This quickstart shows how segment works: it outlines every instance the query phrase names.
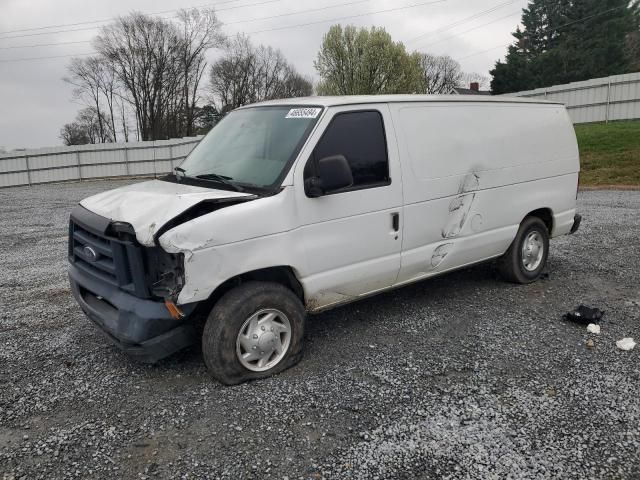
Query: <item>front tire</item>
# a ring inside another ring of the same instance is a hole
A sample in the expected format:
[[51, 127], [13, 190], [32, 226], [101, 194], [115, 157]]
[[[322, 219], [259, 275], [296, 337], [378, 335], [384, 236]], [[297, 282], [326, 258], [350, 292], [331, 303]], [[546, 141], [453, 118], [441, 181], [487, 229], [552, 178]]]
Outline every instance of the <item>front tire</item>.
[[509, 281], [514, 283], [527, 284], [536, 281], [540, 276], [546, 264], [549, 250], [549, 231], [544, 222], [539, 217], [527, 217], [521, 224], [514, 240], [507, 251], [500, 259], [498, 265], [502, 277]]
[[242, 284], [223, 295], [213, 308], [205, 324], [202, 341], [202, 351], [205, 364], [213, 377], [226, 385], [238, 384], [249, 380], [269, 377], [294, 365], [301, 359], [305, 313], [304, 306], [294, 293], [282, 285], [276, 283], [252, 281]]

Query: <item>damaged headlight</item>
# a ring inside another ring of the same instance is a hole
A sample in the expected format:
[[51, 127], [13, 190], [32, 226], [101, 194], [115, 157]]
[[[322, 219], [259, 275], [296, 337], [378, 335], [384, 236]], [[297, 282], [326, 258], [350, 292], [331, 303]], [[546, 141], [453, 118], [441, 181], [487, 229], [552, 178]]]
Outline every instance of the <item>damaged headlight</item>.
[[176, 300], [184, 285], [184, 256], [182, 253], [176, 254], [168, 253], [158, 247], [146, 248], [146, 273], [149, 290], [152, 296], [167, 299]]
[[167, 301], [175, 302], [184, 285], [184, 257], [182, 253], [176, 254], [168, 253], [158, 246], [148, 247], [138, 244], [133, 226], [127, 223], [115, 221], [109, 224], [106, 233], [107, 239], [113, 239], [119, 245], [120, 259], [119, 263], [126, 272], [121, 272], [121, 277], [126, 277], [123, 283], [130, 283], [135, 286], [135, 294], [141, 297], [153, 297]]

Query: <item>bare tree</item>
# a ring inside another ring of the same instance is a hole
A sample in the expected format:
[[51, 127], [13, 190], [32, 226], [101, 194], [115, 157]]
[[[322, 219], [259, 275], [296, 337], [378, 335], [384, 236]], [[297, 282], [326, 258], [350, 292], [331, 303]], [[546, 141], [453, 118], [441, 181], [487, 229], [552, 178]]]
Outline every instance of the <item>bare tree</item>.
[[256, 69], [254, 73], [254, 88], [256, 100], [269, 99], [280, 98], [285, 77], [289, 66], [281, 51], [261, 45], [256, 50]]
[[210, 87], [217, 104], [217, 109], [223, 113], [254, 101], [254, 79], [257, 61], [255, 52], [247, 36], [239, 35], [230, 42], [222, 58], [213, 64], [210, 71]]
[[109, 63], [123, 87], [127, 98], [134, 109], [140, 134], [143, 140], [162, 138], [164, 115], [168, 106], [168, 98], [178, 85], [178, 66], [180, 38], [177, 28], [166, 20], [149, 17], [139, 13], [134, 13], [127, 17], [121, 17], [113, 24], [103, 28], [95, 43], [96, 48], [101, 56]]
[[88, 107], [81, 110], [78, 114], [74, 122], [64, 125], [60, 132], [60, 136], [65, 145], [72, 145], [91, 144], [113, 142], [113, 138], [108, 131], [105, 136], [103, 128], [107, 121], [103, 113], [99, 112], [95, 107]]
[[[103, 28], [93, 43], [98, 55], [84, 59], [74, 59], [69, 67], [69, 75], [65, 80], [74, 85], [74, 96], [96, 111], [100, 141], [116, 141], [120, 133], [126, 142], [134, 128], [138, 139], [149, 140], [188, 136], [208, 130], [227, 109], [264, 99], [309, 95], [312, 91], [312, 83], [294, 70], [279, 50], [262, 46], [254, 49], [247, 37], [240, 36], [229, 43], [221, 32], [221, 26], [213, 10], [188, 9], [179, 11], [175, 22], [134, 12]], [[210, 48], [225, 47], [224, 56], [211, 68], [211, 89], [220, 107], [202, 104], [202, 80], [207, 67], [205, 54]], [[70, 126], [65, 133], [67, 141], [73, 132]]]
[[121, 124], [121, 129], [125, 142], [129, 142], [129, 135], [130, 129], [129, 125], [128, 120], [127, 110], [125, 106], [125, 100], [120, 97], [117, 103], [118, 108], [119, 108]]
[[438, 56], [424, 53], [420, 53], [418, 59], [420, 67], [421, 80], [420, 85], [420, 93], [431, 94], [449, 94], [454, 87], [460, 86], [463, 76], [460, 64], [449, 56]]
[[70, 122], [72, 123], [65, 124], [60, 131], [60, 137], [62, 140], [64, 145], [68, 146], [75, 145], [83, 145], [91, 143], [85, 128], [77, 122]]
[[225, 44], [226, 38], [221, 32], [221, 25], [213, 10], [205, 10], [192, 9], [188, 10], [180, 10], [177, 15], [181, 24], [182, 42], [180, 52], [180, 61], [182, 81], [182, 90], [181, 95], [184, 118], [183, 133], [187, 136], [193, 135], [196, 121], [197, 107], [199, 100], [200, 84], [206, 68], [205, 52], [211, 48]]
[[293, 66], [288, 63], [281, 51], [265, 46], [254, 47], [246, 36], [239, 35], [230, 42], [222, 58], [215, 62], [210, 71], [210, 87], [218, 110], [223, 113], [247, 104], [263, 100], [301, 96], [309, 96], [312, 92], [312, 85], [310, 81], [298, 73]]
[[280, 89], [278, 94], [279, 98], [288, 98], [306, 96], [312, 95], [313, 91], [313, 83], [306, 77], [297, 72], [293, 67], [287, 66], [284, 73], [283, 78], [280, 84]]
[[98, 58], [99, 66], [98, 89], [105, 100], [108, 112], [105, 115], [109, 122], [109, 129], [114, 142], [117, 142], [116, 113], [115, 109], [117, 99], [120, 95], [119, 86], [115, 72], [111, 69], [102, 58]]
[[[108, 68], [106, 69], [104, 63], [100, 57], [90, 57], [86, 58], [74, 58], [68, 68], [70, 76], [63, 79], [74, 86], [74, 97], [82, 101], [87, 105], [95, 109], [97, 113], [100, 143], [104, 143], [109, 138], [115, 138], [115, 125], [113, 117], [113, 95], [105, 94], [109, 80]], [[107, 100], [109, 115], [108, 117], [103, 113], [102, 102], [105, 98]]]
[[[117, 19], [115, 23], [103, 28], [95, 43], [96, 48], [116, 79], [121, 91], [116, 96], [126, 100], [135, 113], [137, 129], [142, 140], [158, 139], [193, 135], [196, 108], [200, 99], [200, 83], [206, 68], [205, 51], [224, 42], [224, 38], [220, 31], [221, 26], [213, 10], [190, 9], [178, 11], [178, 23], [137, 13]], [[128, 131], [123, 113], [123, 130]]]

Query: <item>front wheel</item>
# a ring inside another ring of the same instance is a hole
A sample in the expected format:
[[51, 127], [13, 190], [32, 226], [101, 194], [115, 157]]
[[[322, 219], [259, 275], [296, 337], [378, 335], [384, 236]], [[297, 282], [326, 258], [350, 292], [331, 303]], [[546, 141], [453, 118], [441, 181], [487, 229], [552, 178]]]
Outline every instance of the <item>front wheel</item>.
[[516, 283], [526, 284], [536, 281], [540, 276], [546, 264], [549, 250], [549, 233], [547, 227], [543, 221], [537, 217], [527, 217], [521, 224], [514, 240], [508, 250], [499, 260], [499, 269], [502, 276], [507, 280]]
[[268, 377], [297, 363], [301, 357], [305, 310], [297, 296], [290, 290], [279, 284], [267, 282], [247, 282], [229, 291], [216, 303], [209, 316], [205, 325], [202, 342], [202, 350], [205, 363], [212, 376], [224, 384], [231, 385], [255, 379]]

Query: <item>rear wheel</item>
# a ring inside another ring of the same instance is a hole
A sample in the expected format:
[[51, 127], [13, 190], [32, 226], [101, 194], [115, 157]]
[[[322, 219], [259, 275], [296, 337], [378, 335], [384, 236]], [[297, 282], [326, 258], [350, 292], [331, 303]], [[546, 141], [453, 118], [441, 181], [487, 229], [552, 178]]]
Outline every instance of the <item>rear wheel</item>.
[[539, 217], [527, 217], [521, 224], [515, 239], [507, 251], [499, 260], [499, 269], [502, 276], [509, 281], [524, 284], [533, 282], [539, 278], [546, 264], [549, 248], [549, 232], [544, 222]]
[[300, 360], [302, 353], [302, 342], [305, 314], [304, 306], [294, 293], [280, 284], [267, 282], [248, 282], [229, 291], [216, 303], [209, 316], [205, 325], [202, 342], [202, 350], [205, 363], [212, 376], [228, 386], [249, 380], [268, 377], [293, 365]]

